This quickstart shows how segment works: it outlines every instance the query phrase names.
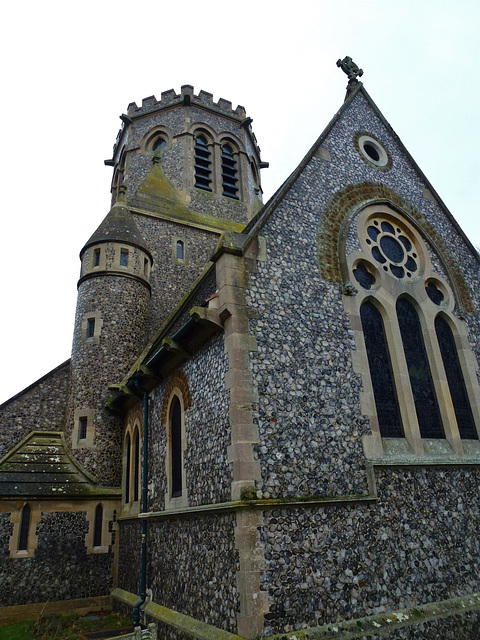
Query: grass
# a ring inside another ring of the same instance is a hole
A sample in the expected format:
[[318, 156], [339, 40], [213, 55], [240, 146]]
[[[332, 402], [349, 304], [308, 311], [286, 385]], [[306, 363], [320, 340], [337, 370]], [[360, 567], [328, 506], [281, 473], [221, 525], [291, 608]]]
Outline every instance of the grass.
[[4, 625], [0, 625], [0, 640], [79, 640], [81, 633], [86, 633], [95, 631], [110, 630], [126, 627], [131, 627], [133, 619], [109, 612], [100, 613], [92, 614], [96, 619], [90, 619], [90, 616], [69, 616], [53, 620], [59, 622], [58, 627], [54, 629], [42, 631], [44, 627], [39, 626], [37, 621], [25, 621]]

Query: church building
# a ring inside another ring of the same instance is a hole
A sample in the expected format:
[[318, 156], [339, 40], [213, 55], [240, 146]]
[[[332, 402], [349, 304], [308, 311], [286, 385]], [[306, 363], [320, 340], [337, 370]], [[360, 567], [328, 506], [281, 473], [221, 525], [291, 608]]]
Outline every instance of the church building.
[[0, 406], [0, 621], [38, 617], [43, 612], [84, 612], [110, 608], [131, 613], [135, 621], [155, 621], [161, 638], [235, 640], [268, 637], [289, 640], [338, 638], [478, 640], [480, 623], [480, 387], [480, 256], [361, 83], [362, 72], [348, 56], [336, 64], [349, 76], [345, 101], [292, 174], [263, 205], [260, 172], [266, 167], [246, 110], [188, 85], [129, 105], [107, 165], [113, 167], [111, 210], [79, 251], [81, 264], [71, 358]]

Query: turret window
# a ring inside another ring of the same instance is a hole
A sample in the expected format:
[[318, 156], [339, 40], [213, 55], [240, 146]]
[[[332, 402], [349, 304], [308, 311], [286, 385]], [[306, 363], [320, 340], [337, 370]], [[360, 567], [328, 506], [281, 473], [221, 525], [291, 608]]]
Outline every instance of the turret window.
[[224, 144], [222, 147], [222, 154], [221, 158], [222, 164], [222, 179], [223, 195], [237, 199], [238, 199], [238, 189], [237, 185], [238, 181], [237, 172], [237, 164], [234, 156], [232, 147], [228, 144]]
[[94, 267], [95, 267], [99, 266], [100, 262], [100, 248], [96, 248], [94, 251]]
[[206, 137], [203, 135], [198, 135], [195, 139], [195, 147], [194, 152], [195, 162], [194, 167], [195, 187], [209, 191], [212, 191], [211, 186], [212, 179], [211, 178], [212, 171], [211, 154]]
[[86, 416], [83, 416], [79, 417], [79, 433], [78, 437], [80, 441], [86, 439], [87, 435], [88, 419]]
[[182, 260], [184, 259], [185, 250], [184, 246], [184, 242], [181, 240], [177, 240], [176, 245], [176, 255], [177, 259]]
[[127, 267], [128, 265], [128, 257], [129, 259], [128, 253], [129, 255], [128, 249], [121, 249], [120, 256], [120, 266]]
[[95, 334], [95, 318], [88, 318], [87, 321], [87, 338], [93, 338]]

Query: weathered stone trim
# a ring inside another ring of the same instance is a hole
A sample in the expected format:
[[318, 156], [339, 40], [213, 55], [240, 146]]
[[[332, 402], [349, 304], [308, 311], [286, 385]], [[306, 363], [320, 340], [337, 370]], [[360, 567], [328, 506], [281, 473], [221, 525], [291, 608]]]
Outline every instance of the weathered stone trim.
[[410, 222], [415, 226], [426, 241], [430, 244], [441, 260], [445, 268], [460, 307], [469, 312], [473, 312], [473, 307], [464, 278], [458, 265], [450, 253], [443, 239], [421, 213], [394, 191], [385, 185], [378, 183], [363, 182], [348, 186], [338, 191], [329, 201], [326, 207], [319, 226], [318, 235], [318, 254], [320, 274], [327, 280], [340, 283], [349, 281], [346, 265], [340, 261], [340, 256], [345, 254], [339, 249], [344, 241], [351, 221], [359, 209], [374, 204], [386, 204], [398, 211]]
[[184, 411], [191, 407], [191, 396], [187, 376], [182, 370], [178, 370], [170, 380], [165, 390], [162, 408], [161, 421], [161, 425], [166, 425], [168, 418], [168, 411], [170, 404], [172, 394], [174, 389], [177, 388], [181, 391]]
[[10, 623], [26, 620], [33, 620], [44, 614], [59, 614], [63, 616], [69, 616], [73, 614], [80, 615], [85, 615], [91, 612], [103, 611], [111, 609], [111, 596], [99, 596], [97, 597], [92, 597], [66, 600], [62, 601], [52, 601], [22, 605], [4, 607], [0, 607], [0, 625]]
[[241, 232], [245, 225], [229, 220], [195, 212], [189, 210], [191, 217], [187, 219], [181, 216], [170, 215], [164, 212], [157, 211], [153, 212], [134, 206], [129, 206], [129, 210], [134, 213], [142, 215], [146, 217], [178, 223], [190, 227], [219, 234], [226, 230], [234, 232]]
[[[261, 480], [260, 462], [255, 458], [253, 448], [259, 441], [258, 427], [253, 423], [253, 406], [258, 400], [250, 367], [250, 352], [257, 349], [256, 338], [250, 334], [245, 292], [249, 284], [247, 264], [255, 268], [257, 248], [255, 243], [245, 257], [226, 252], [219, 255], [216, 266], [220, 318], [224, 321], [225, 341], [225, 350], [228, 355], [229, 368], [225, 380], [226, 389], [230, 391], [229, 417], [231, 429], [231, 444], [228, 448], [228, 459], [233, 465], [233, 479], [231, 487], [231, 496], [233, 501], [248, 497], [256, 497], [257, 482]], [[240, 600], [240, 611], [237, 617], [237, 631], [249, 639], [259, 635], [263, 629], [264, 615], [268, 610], [268, 597], [266, 592], [260, 590], [260, 574], [264, 566], [263, 552], [259, 545], [257, 530], [263, 523], [263, 513], [240, 511], [237, 515], [235, 545], [239, 552], [239, 571], [237, 575], [237, 584]]]
[[403, 628], [416, 626], [426, 622], [463, 614], [469, 611], [480, 611], [480, 593], [475, 593], [468, 596], [463, 596], [416, 606], [409, 608], [343, 622], [330, 624], [295, 632], [270, 636], [271, 640], [347, 640], [357, 638], [361, 639], [373, 636], [389, 636], [392, 632]]
[[214, 513], [237, 511], [244, 510], [244, 511], [282, 509], [296, 509], [300, 507], [308, 508], [317, 506], [324, 507], [345, 506], [376, 502], [377, 498], [375, 491], [372, 487], [369, 494], [340, 496], [321, 496], [313, 498], [304, 499], [296, 498], [255, 500], [242, 500], [223, 503], [214, 503], [206, 505], [201, 505], [184, 508], [173, 509], [168, 511], [158, 511], [138, 514], [138, 516], [127, 516], [118, 518], [118, 521], [139, 519], [137, 518], [160, 519], [174, 517], [197, 516], [203, 512]]
[[[190, 637], [200, 640], [244, 640], [239, 636], [213, 626], [194, 618], [167, 608], [153, 602], [149, 602], [143, 609], [146, 615], [151, 617], [165, 624]], [[139, 596], [118, 588], [112, 590], [111, 596], [115, 599], [134, 608]]]
[[107, 271], [99, 271], [92, 273], [87, 273], [79, 279], [77, 285], [77, 289], [85, 281], [98, 276], [113, 276], [122, 277], [126, 278], [131, 279], [144, 285], [148, 290], [151, 294], [151, 287], [150, 283], [146, 281], [143, 277], [123, 271], [111, 269]]

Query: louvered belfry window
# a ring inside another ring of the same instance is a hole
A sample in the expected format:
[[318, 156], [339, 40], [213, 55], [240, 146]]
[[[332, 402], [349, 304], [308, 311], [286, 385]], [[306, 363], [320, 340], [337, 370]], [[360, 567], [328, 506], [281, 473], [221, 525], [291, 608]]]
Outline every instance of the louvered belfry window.
[[237, 174], [237, 164], [234, 156], [232, 147], [228, 144], [224, 144], [222, 147], [222, 175], [223, 195], [233, 198], [238, 199], [238, 189], [237, 185], [238, 181]]
[[195, 173], [195, 187], [203, 189], [208, 191], [212, 191], [211, 186], [211, 153], [208, 147], [207, 139], [202, 135], [200, 135], [195, 138], [195, 163], [194, 167]]

